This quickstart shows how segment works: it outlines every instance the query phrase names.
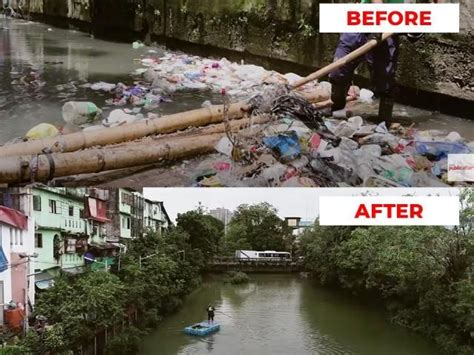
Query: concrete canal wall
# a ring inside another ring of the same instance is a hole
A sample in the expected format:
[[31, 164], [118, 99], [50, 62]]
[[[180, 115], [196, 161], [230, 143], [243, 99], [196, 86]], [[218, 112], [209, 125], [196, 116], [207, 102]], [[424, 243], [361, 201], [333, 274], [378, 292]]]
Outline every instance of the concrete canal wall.
[[[307, 0], [97, 0], [19, 0], [35, 19], [56, 24], [71, 25], [93, 31], [97, 34], [112, 37], [126, 36], [127, 40], [140, 38], [174, 44], [179, 47], [190, 45], [215, 54], [215, 50], [221, 50], [247, 57], [259, 58], [261, 63], [279, 62], [296, 64], [302, 74], [314, 67], [320, 67], [331, 62], [338, 35], [317, 34], [319, 3], [330, 1]], [[411, 44], [404, 40], [399, 71], [399, 82], [410, 95], [420, 91], [430, 100], [452, 98], [465, 103], [474, 101], [474, 70], [472, 66], [474, 47], [473, 33], [474, 29], [474, 2], [470, 0], [461, 0], [462, 18], [462, 33], [454, 35], [430, 35], [416, 45]], [[362, 69], [360, 75], [367, 77], [367, 72]]]

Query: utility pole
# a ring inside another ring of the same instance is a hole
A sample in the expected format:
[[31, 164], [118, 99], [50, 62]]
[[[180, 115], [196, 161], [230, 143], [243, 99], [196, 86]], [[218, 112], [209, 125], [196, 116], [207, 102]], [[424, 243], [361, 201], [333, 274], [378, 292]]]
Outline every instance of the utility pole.
[[29, 280], [30, 264], [31, 258], [37, 258], [39, 254], [35, 253], [31, 254], [24, 253], [20, 253], [19, 256], [22, 260], [26, 258], [25, 283], [24, 305], [24, 323], [23, 330], [25, 335], [26, 335], [29, 327], [28, 308], [28, 298], [29, 284]]
[[153, 257], [159, 254], [157, 253], [147, 256], [144, 257], [140, 256], [139, 257], [139, 267], [141, 270], [142, 265], [142, 261]]

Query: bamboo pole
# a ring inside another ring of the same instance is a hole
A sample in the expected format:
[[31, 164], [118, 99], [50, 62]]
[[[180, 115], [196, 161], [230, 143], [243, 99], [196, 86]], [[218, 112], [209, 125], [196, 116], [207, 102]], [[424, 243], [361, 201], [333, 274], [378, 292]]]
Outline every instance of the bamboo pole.
[[[163, 162], [130, 167], [126, 168], [108, 171], [103, 171], [98, 173], [74, 175], [55, 179], [56, 182], [63, 186], [75, 187], [76, 186], [93, 186], [106, 183], [108, 181], [126, 177], [140, 172], [162, 166]], [[224, 124], [218, 124], [212, 126], [197, 128], [195, 130], [180, 132], [156, 138], [148, 137], [141, 141], [142, 144], [148, 142], [151, 144], [175, 137], [186, 137], [198, 135], [205, 135], [217, 133], [224, 133], [226, 129]], [[259, 125], [264, 124], [270, 121], [271, 117], [262, 115], [251, 119], [243, 119], [232, 121], [230, 123], [230, 131], [235, 132], [249, 127], [249, 124], [254, 125]], [[125, 143], [128, 144], [135, 144], [133, 143]]]
[[48, 155], [40, 155], [28, 161], [23, 157], [8, 158], [2, 161], [2, 168], [0, 172], [0, 179], [2, 183], [14, 184], [36, 182], [48, 182], [54, 178], [73, 175], [120, 169], [136, 165], [142, 165], [165, 160], [173, 160], [212, 152], [217, 141], [223, 136], [222, 132], [211, 135], [174, 138], [165, 144], [142, 144], [103, 149], [91, 149], [66, 153], [55, 153]]
[[[310, 82], [321, 78], [358, 58], [366, 54], [377, 46], [380, 42], [375, 39], [369, 41], [365, 44], [347, 55], [339, 59], [317, 71], [313, 73], [308, 76], [297, 81], [293, 84], [293, 88], [297, 88], [302, 86]], [[393, 33], [384, 33], [382, 36], [381, 42], [385, 41], [393, 35]]]
[[[145, 139], [140, 142], [134, 142], [98, 148], [65, 153], [56, 153], [5, 158], [0, 161], [0, 183], [13, 184], [36, 182], [47, 182], [55, 178], [83, 174], [88, 174], [127, 168], [142, 165], [152, 164], [162, 160], [174, 160], [186, 157], [213, 152], [216, 143], [225, 135], [226, 128], [224, 123], [210, 127], [206, 127], [193, 132], [184, 132], [180, 134], [162, 137], [155, 140], [151, 138]], [[270, 116], [261, 116], [250, 119], [243, 119], [229, 122], [229, 129], [233, 132], [247, 127], [251, 124], [263, 124], [270, 120]]]
[[[107, 145], [139, 139], [149, 135], [161, 133], [168, 133], [177, 131], [191, 127], [195, 127], [222, 122], [224, 108], [221, 104], [210, 107], [164, 116], [158, 118], [120, 126], [94, 131], [80, 132], [54, 137], [8, 145], [0, 147], [0, 157], [5, 157], [26, 155], [33, 154], [40, 154], [46, 151], [55, 152], [70, 152], [97, 146]], [[242, 102], [229, 105], [228, 116], [231, 119], [243, 117], [244, 112], [248, 110], [248, 106]]]
[[[210, 107], [164, 116], [158, 118], [95, 131], [78, 132], [54, 137], [2, 146], [0, 146], [0, 170], [1, 168], [1, 157], [7, 157], [47, 153], [48, 152], [70, 152], [98, 146], [110, 145], [140, 139], [150, 135], [164, 133], [171, 133], [191, 127], [198, 127], [212, 124], [222, 122], [224, 118], [224, 105], [215, 105]], [[242, 118], [246, 112], [250, 109], [246, 102], [239, 102], [229, 105], [227, 116], [230, 119]], [[302, 94], [311, 102], [318, 102], [328, 99], [328, 97], [319, 92], [314, 92]]]

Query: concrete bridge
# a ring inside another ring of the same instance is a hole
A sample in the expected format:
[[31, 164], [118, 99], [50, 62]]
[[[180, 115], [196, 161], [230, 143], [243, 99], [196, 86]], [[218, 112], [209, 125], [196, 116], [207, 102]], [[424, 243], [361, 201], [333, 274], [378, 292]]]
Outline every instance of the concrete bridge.
[[214, 272], [220, 272], [239, 271], [247, 273], [292, 273], [304, 271], [304, 269], [301, 263], [293, 261], [281, 260], [244, 259], [238, 259], [231, 257], [214, 257], [207, 267], [207, 271]]

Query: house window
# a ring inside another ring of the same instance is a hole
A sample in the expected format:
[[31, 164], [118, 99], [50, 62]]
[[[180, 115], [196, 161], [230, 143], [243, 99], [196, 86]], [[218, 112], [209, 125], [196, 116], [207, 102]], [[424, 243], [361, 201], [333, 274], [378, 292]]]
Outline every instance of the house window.
[[127, 218], [127, 229], [130, 229], [130, 218]]
[[35, 233], [35, 248], [42, 248], [43, 246], [43, 239], [42, 234], [38, 233]]
[[13, 228], [10, 228], [10, 245], [13, 246], [13, 241], [14, 243], [13, 238], [14, 238], [13, 235]]
[[80, 218], [85, 218], [84, 213], [84, 209], [80, 209]]
[[20, 244], [21, 245], [23, 245], [23, 232], [20, 230], [19, 232]]
[[74, 216], [74, 207], [73, 206], [69, 206], [69, 216]]
[[33, 198], [33, 207], [34, 211], [41, 211], [41, 196], [34, 195]]
[[53, 214], [57, 214], [57, 208], [56, 201], [54, 200], [49, 200], [49, 212]]
[[17, 229], [14, 230], [15, 238], [15, 245], [18, 245], [19, 244], [18, 231]]

